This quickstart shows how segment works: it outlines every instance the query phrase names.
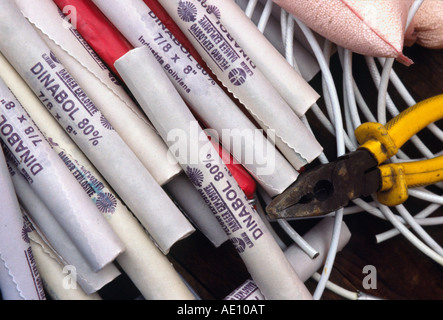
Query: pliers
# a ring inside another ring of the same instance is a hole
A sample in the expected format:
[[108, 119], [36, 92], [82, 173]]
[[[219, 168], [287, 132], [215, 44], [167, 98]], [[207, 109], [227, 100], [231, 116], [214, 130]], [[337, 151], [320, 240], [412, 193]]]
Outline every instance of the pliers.
[[408, 197], [408, 187], [415, 187], [433, 184], [443, 180], [443, 155], [426, 160], [396, 163], [386, 161], [394, 156], [402, 145], [418, 132], [430, 124], [443, 118], [443, 94], [425, 100], [408, 108], [384, 125], [372, 122], [363, 123], [354, 132], [360, 146], [354, 151], [344, 155], [327, 164], [320, 165], [310, 170], [301, 173], [297, 180], [286, 190], [271, 201], [266, 208], [269, 219], [309, 217], [324, 215], [344, 207], [353, 199], [369, 196], [375, 193], [379, 202], [388, 206], [394, 206], [405, 202]]

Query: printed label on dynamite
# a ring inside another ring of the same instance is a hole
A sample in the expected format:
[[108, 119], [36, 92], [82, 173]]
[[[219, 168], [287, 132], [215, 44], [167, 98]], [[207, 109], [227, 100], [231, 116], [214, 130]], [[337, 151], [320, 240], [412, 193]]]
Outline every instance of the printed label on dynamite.
[[209, 207], [239, 253], [254, 247], [256, 241], [264, 234], [260, 223], [255, 220], [255, 211], [249, 203], [243, 192], [235, 181], [227, 168], [222, 163], [221, 165], [209, 154], [204, 162], [204, 171], [197, 166], [187, 166], [186, 173], [191, 181], [197, 188], [201, 196]]
[[31, 223], [26, 216], [23, 216], [24, 221], [24, 225], [22, 231], [22, 239], [28, 246], [27, 250], [24, 251], [25, 258], [26, 258], [37, 293], [40, 299], [45, 299], [45, 293], [44, 289], [38, 270], [37, 265], [30, 245], [30, 240], [27, 234], [35, 230]]
[[107, 214], [113, 214], [116, 210], [117, 204], [117, 200], [115, 196], [111, 193], [107, 192], [103, 183], [96, 178], [90, 171], [73, 159], [63, 151], [60, 151], [58, 154], [68, 169], [82, 187], [87, 194], [93, 201], [100, 212]]
[[256, 284], [252, 280], [248, 279], [248, 280], [233, 292], [227, 296], [224, 300], [263, 300], [264, 298]]
[[205, 1], [199, 1], [200, 7], [189, 1], [180, 1], [178, 5], [177, 12], [180, 19], [190, 25], [186, 29], [192, 37], [197, 41], [221, 72], [226, 73], [229, 80], [234, 86], [240, 86], [247, 81], [248, 77], [253, 77], [256, 66], [249, 57], [221, 23], [218, 18], [219, 11], [216, 7], [207, 5]]
[[151, 10], [148, 15], [143, 16], [143, 21], [151, 32], [151, 35], [140, 35], [138, 41], [140, 44], [148, 47], [154, 56], [170, 77], [185, 93], [191, 93], [197, 82], [202, 80], [214, 86], [216, 84], [206, 71], [196, 61], [189, 52], [174, 36]]
[[[34, 64], [29, 70], [33, 78], [32, 80], [40, 83], [41, 87], [38, 97], [45, 106], [53, 115], [69, 134], [86, 138], [91, 146], [97, 146], [103, 137], [101, 134], [101, 128], [93, 124], [93, 116], [100, 112], [95, 105], [70, 74], [59, 63], [56, 57], [52, 53], [42, 54], [42, 60]], [[103, 126], [108, 129], [113, 129], [106, 126], [108, 122], [101, 116], [100, 121]]]
[[41, 159], [39, 149], [40, 144], [45, 141], [44, 139], [24, 109], [16, 102], [5, 96], [0, 96], [0, 135], [2, 142], [9, 157], [13, 161], [30, 184], [34, 183], [34, 178], [43, 171], [45, 170], [45, 161]]

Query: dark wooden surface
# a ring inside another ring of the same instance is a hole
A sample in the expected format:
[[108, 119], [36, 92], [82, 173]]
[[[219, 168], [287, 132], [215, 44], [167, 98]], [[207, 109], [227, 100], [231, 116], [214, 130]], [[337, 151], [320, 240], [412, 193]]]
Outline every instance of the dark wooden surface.
[[[391, 228], [390, 223], [365, 213], [345, 216], [345, 222], [353, 234], [347, 246], [337, 255], [330, 280], [351, 291], [361, 291], [383, 299], [398, 300], [422, 300], [427, 299], [438, 300], [443, 299], [443, 268], [417, 249], [401, 235], [379, 244], [375, 240], [375, 235]], [[218, 248], [214, 248], [201, 233], [197, 232], [174, 246], [169, 257], [177, 269], [203, 299], [214, 300], [222, 299], [250, 277], [248, 272], [231, 244], [227, 242]], [[443, 51], [434, 51], [415, 46], [404, 51], [416, 63], [408, 68], [396, 63], [394, 68], [413, 96], [417, 101], [443, 93]], [[375, 108], [376, 104], [376, 92], [368, 73], [362, 57], [354, 55], [354, 75], [368, 102]], [[115, 298], [115, 290], [119, 291], [118, 298], [132, 298], [137, 296], [137, 290], [133, 288], [124, 277], [101, 293], [106, 297]], [[364, 273], [363, 268], [367, 265], [372, 265], [376, 268], [377, 276], [376, 289], [365, 290], [363, 286]], [[322, 128], [315, 123], [315, 118], [308, 114], [314, 128], [324, 146], [334, 146], [336, 142], [326, 133], [322, 135]], [[441, 151], [441, 143], [434, 136], [424, 132], [421, 136], [432, 151]], [[438, 243], [443, 245], [443, 226], [432, 226], [425, 229]], [[291, 221], [291, 225], [302, 234], [315, 224], [314, 220], [304, 221]], [[410, 198], [405, 205], [414, 214], [426, 204]], [[328, 300], [344, 299], [326, 289], [321, 299]], [[338, 61], [334, 56], [332, 70], [338, 78], [341, 71]], [[309, 290], [313, 293], [318, 283], [310, 278], [306, 283]], [[327, 154], [333, 159], [336, 150], [327, 147]], [[312, 85], [319, 90], [319, 78], [312, 80]], [[391, 91], [395, 102], [400, 100], [395, 91]], [[401, 109], [407, 108], [400, 102], [397, 106]], [[443, 214], [442, 208], [433, 215]], [[413, 147], [405, 146], [413, 152]], [[278, 270], [269, 270], [269, 272], [278, 272]], [[440, 121], [438, 125], [443, 128]]]

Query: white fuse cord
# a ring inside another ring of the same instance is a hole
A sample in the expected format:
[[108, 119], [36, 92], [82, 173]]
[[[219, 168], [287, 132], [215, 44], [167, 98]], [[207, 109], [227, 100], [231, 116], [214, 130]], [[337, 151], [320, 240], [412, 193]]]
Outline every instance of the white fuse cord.
[[[345, 153], [345, 149], [352, 151], [356, 149], [357, 145], [353, 132], [362, 122], [368, 121], [386, 123], [388, 110], [392, 117], [400, 113], [388, 93], [388, 85], [391, 83], [409, 107], [417, 102], [412, 97], [393, 69], [394, 59], [377, 58], [382, 70], [379, 72], [373, 57], [365, 57], [369, 71], [378, 90], [377, 114], [373, 115], [362, 95], [352, 75], [352, 52], [342, 48], [337, 48], [343, 70], [343, 106], [345, 129], [343, 125], [342, 113], [334, 81], [329, 69], [329, 59], [333, 44], [326, 40], [322, 51], [312, 33], [306, 26], [284, 10], [281, 10], [280, 18], [282, 38], [286, 49], [285, 56], [290, 65], [298, 71], [297, 60], [293, 57], [294, 21], [297, 23], [311, 46], [322, 72], [323, 94], [327, 115], [322, 112], [318, 105], [314, 104], [311, 109], [319, 121], [336, 139], [338, 156]], [[443, 217], [428, 217], [431, 213], [440, 208], [443, 203], [443, 197], [423, 188], [409, 189], [409, 195], [429, 202], [430, 204], [418, 214], [413, 217], [408, 211], [405, 205], [397, 206], [398, 215], [394, 214], [391, 209], [376, 202], [368, 202], [358, 199], [353, 201], [356, 206], [345, 209], [345, 212], [367, 212], [381, 219], [391, 222], [395, 228], [375, 237], [380, 242], [386, 240], [398, 234], [402, 234], [415, 246], [432, 259], [441, 264], [443, 250], [423, 229], [422, 226], [439, 224], [443, 223]], [[314, 299], [319, 299], [325, 287], [332, 287], [328, 279], [336, 253], [334, 249], [333, 241], [324, 269], [330, 270], [315, 277], [319, 282], [314, 295]], [[272, 10], [272, 0], [266, 1], [258, 27], [263, 32]], [[418, 137], [414, 136], [411, 140], [426, 159], [436, 156], [429, 149]], [[428, 128], [439, 140], [443, 141], [443, 131], [432, 123]], [[408, 18], [408, 25], [423, 1], [416, 0], [412, 6]], [[251, 17], [258, 1], [250, 0], [245, 12]], [[405, 161], [410, 159], [401, 149], [396, 156], [391, 161]], [[343, 212], [338, 212], [335, 216], [338, 223], [343, 218]], [[329, 162], [323, 153], [318, 159], [323, 163]], [[412, 228], [423, 241], [419, 240], [408, 228]], [[340, 230], [334, 230], [333, 238], [338, 236]], [[304, 117], [303, 122], [309, 127], [309, 123]], [[360, 120], [360, 114], [365, 118]]]
[[[338, 156], [345, 154], [345, 146], [343, 129], [342, 124], [342, 119], [339, 100], [334, 81], [327, 62], [323, 53], [311, 30], [305, 26], [302, 22], [295, 18], [294, 18], [311, 46], [319, 64], [328, 89], [329, 98], [330, 98], [333, 109], [334, 122], [336, 131], [337, 155]], [[337, 250], [339, 237], [343, 220], [343, 208], [336, 211], [331, 243], [320, 279], [313, 295], [314, 300], [319, 300], [323, 293], [332, 270]]]
[[[336, 90], [332, 75], [330, 72], [329, 66], [317, 41], [309, 28], [299, 21], [296, 21], [295, 17], [289, 16], [288, 20], [294, 19], [300, 27], [313, 48], [318, 61], [326, 79], [326, 81], [333, 105], [334, 123], [342, 123], [339, 99]], [[335, 219], [331, 243], [325, 263], [324, 271], [317, 287], [313, 295], [313, 299], [320, 299], [326, 286], [326, 284], [333, 266], [338, 245], [339, 236], [341, 231], [341, 227], [343, 218], [343, 209], [339, 209], [335, 214]], [[297, 244], [312, 258], [316, 256], [315, 251], [310, 251], [308, 246], [298, 235], [290, 226], [286, 221], [279, 221], [280, 225]], [[338, 128], [335, 133], [337, 140], [337, 154], [341, 155], [345, 153], [345, 146], [343, 134], [344, 130]], [[285, 36], [288, 40], [289, 35], [293, 36], [293, 22], [288, 22], [287, 20], [290, 30], [286, 30]], [[252, 15], [252, 11], [248, 11], [249, 5], [246, 10], [246, 12], [249, 17]], [[327, 162], [326, 157], [322, 154], [323, 162]], [[292, 46], [291, 41], [287, 41], [286, 46], [287, 48], [289, 43]], [[265, 10], [267, 8], [271, 9], [270, 6], [265, 6]], [[251, 4], [255, 6], [256, 2]], [[270, 0], [266, 3], [269, 4]], [[306, 125], [306, 119], [304, 119]]]

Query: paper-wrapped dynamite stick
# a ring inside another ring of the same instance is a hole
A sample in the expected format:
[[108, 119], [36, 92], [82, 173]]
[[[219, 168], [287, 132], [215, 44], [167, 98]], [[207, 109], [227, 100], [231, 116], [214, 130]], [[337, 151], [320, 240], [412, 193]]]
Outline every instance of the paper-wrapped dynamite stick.
[[[146, 46], [132, 50], [114, 64], [119, 73], [146, 113], [166, 143], [172, 148], [180, 152], [174, 154], [197, 189], [211, 208], [240, 255], [254, 280], [268, 299], [312, 299], [310, 293], [298, 277], [261, 219], [254, 209], [237, 183], [221, 160], [217, 152], [178, 93], [174, 90], [173, 86], [150, 50]], [[181, 139], [170, 140], [168, 136], [173, 130], [175, 134], [181, 132]]]
[[254, 62], [298, 116], [304, 115], [309, 108], [318, 100], [319, 96], [315, 90], [289, 65], [287, 61], [258, 29], [252, 21], [248, 18], [240, 7], [232, 0], [222, 1], [210, 0], [200, 5], [218, 18], [228, 32], [250, 56]]
[[87, 196], [81, 187], [34, 124], [26, 112], [7, 87], [4, 82], [0, 79], [0, 136], [10, 154], [12, 159], [34, 190], [51, 211], [57, 221], [69, 235], [73, 242], [95, 271], [99, 270], [111, 262], [124, 250], [124, 246], [107, 222]]
[[[113, 25], [99, 19], [93, 24], [84, 19], [84, 8], [88, 1], [78, 0], [52, 0], [60, 9], [66, 17], [65, 22], [72, 22], [75, 32], [81, 34], [83, 39], [86, 41], [93, 50], [113, 73], [119, 75], [113, 64], [120, 57], [128, 51], [132, 49], [132, 45], [123, 37]], [[98, 30], [98, 34], [90, 33], [92, 30]], [[69, 28], [71, 27], [71, 23], [69, 23]], [[94, 29], [97, 25], [98, 29]]]
[[54, 300], [102, 300], [98, 293], [86, 294], [80, 286], [76, 286], [74, 275], [69, 275], [68, 273], [73, 270], [62, 266], [55, 258], [55, 254], [50, 247], [46, 246], [43, 240], [35, 230], [29, 230], [28, 235], [33, 253], [35, 258], [38, 270], [41, 276], [44, 288], [48, 295]]
[[52, 0], [35, 1], [17, 0], [16, 2], [25, 16], [40, 32], [42, 38], [62, 64], [110, 123], [115, 130], [136, 155], [160, 185], [165, 184], [181, 171], [181, 167], [176, 163], [165, 161], [167, 147], [152, 127], [145, 115], [126, 93], [120, 83], [111, 73], [74, 27], [66, 22], [60, 14], [58, 7]]
[[0, 148], [0, 201], [1, 205], [0, 224], [0, 288], [3, 300], [44, 300], [46, 298], [40, 276], [36, 268], [34, 256], [25, 231], [25, 222], [19, 204], [2, 149]]
[[[334, 217], [328, 217], [323, 219], [304, 235], [304, 239], [318, 251], [319, 255], [314, 259], [310, 258], [298, 245], [293, 244], [285, 250], [285, 254], [298, 275], [303, 282], [307, 281], [324, 263], [329, 249], [332, 236], [334, 221]], [[248, 280], [224, 299], [229, 300], [261, 300], [265, 298], [255, 283], [250, 280]], [[351, 235], [350, 231], [345, 223], [343, 221], [337, 250], [340, 251], [346, 246], [350, 239]]]
[[27, 216], [47, 242], [47, 246], [51, 246], [54, 249], [61, 264], [75, 268], [78, 284], [82, 287], [85, 292], [89, 294], [97, 291], [107, 284], [114, 280], [120, 273], [113, 263], [110, 263], [98, 271], [92, 270], [87, 261], [81, 254], [69, 236], [64, 230], [47, 207], [19, 172], [14, 164], [8, 161], [8, 166], [17, 195]]
[[[287, 160], [276, 150], [274, 145], [264, 137], [250, 120], [215, 82], [189, 52], [162, 23], [155, 13], [148, 8], [142, 0], [129, 0], [125, 2], [114, 0], [93, 0], [97, 6], [131, 43], [135, 47], [145, 46], [152, 50], [158, 61], [183, 99], [187, 102], [194, 113], [210, 128], [216, 130], [224, 147], [245, 167], [262, 187], [272, 196], [279, 194], [295, 181], [298, 174]], [[257, 155], [245, 161], [245, 154]], [[234, 148], [239, 139], [241, 148]]]
[[[0, 43], [0, 49], [3, 54], [25, 80], [46, 107], [62, 126], [130, 209], [134, 213], [156, 242], [163, 252], [167, 253], [174, 243], [192, 233], [195, 229], [179, 210], [133, 152], [116, 132], [82, 89], [50, 50], [13, 2], [0, 2], [0, 31], [3, 37]], [[15, 41], [18, 37], [23, 41]]]
[[267, 78], [249, 55], [213, 14], [209, 14], [202, 2], [192, 0], [188, 1], [174, 0], [158, 0], [177, 23], [214, 73], [225, 86], [242, 103], [264, 130], [275, 130], [275, 143], [277, 147], [297, 170], [314, 160], [322, 152], [322, 147]]
[[[117, 257], [117, 261], [124, 271], [146, 299], [190, 299], [194, 298], [167, 258], [160, 251], [146, 233], [144, 229], [118, 197], [64, 130], [59, 126], [57, 122], [43, 106], [23, 80], [0, 53], [0, 74], [16, 97], [23, 105], [34, 121], [74, 176], [81, 177], [77, 181], [82, 185], [84, 190], [107, 220], [124, 244], [127, 250]], [[94, 282], [79, 282], [80, 285], [87, 285], [85, 291], [90, 292], [91, 285], [96, 284], [92, 289], [97, 289], [101, 287], [99, 275]], [[41, 215], [44, 208], [38, 209], [35, 202], [29, 205], [29, 212]], [[60, 239], [53, 245], [59, 249], [57, 254], [62, 254], [58, 245], [64, 245], [64, 241]], [[54, 229], [49, 224], [49, 232], [53, 233]], [[31, 200], [28, 195], [24, 201]], [[77, 272], [82, 271], [78, 267]]]
[[[110, 72], [104, 65], [75, 28], [64, 20], [57, 7], [52, 0], [46, 0], [30, 3], [26, 0], [17, 1], [25, 16], [35, 26], [50, 49], [91, 99], [117, 132], [159, 184], [163, 186], [173, 184], [183, 170], [175, 161], [168, 161], [168, 150], [166, 145], [149, 122], [142, 110], [136, 106], [123, 89], [120, 83], [114, 77], [110, 78]], [[225, 235], [207, 208], [207, 215], [202, 214], [201, 207], [197, 208], [182, 202], [178, 205], [187, 208], [186, 213], [192, 222], [217, 246], [227, 240]], [[181, 189], [172, 195], [177, 201], [176, 193], [183, 194], [183, 199], [199, 197], [197, 191], [181, 182]], [[83, 21], [85, 14], [78, 5], [80, 2], [76, 0], [77, 25], [88, 25], [88, 29], [92, 29], [90, 21]], [[101, 37], [96, 34], [90, 33], [88, 39]], [[121, 43], [117, 38], [108, 47], [114, 47], [116, 43]], [[106, 24], [94, 15], [94, 21], [100, 21], [102, 26]], [[122, 47], [127, 42], [123, 42]]]

